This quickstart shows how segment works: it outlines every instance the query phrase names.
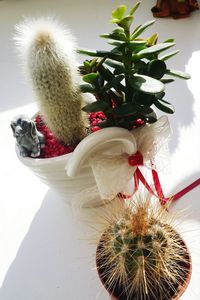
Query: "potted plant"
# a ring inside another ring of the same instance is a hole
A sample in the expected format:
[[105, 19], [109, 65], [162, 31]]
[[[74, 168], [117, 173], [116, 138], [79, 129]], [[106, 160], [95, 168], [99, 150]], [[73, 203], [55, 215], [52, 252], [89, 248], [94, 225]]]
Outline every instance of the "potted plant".
[[199, 9], [199, 6], [197, 0], [158, 0], [156, 4], [152, 9], [153, 15], [155, 17], [172, 17], [175, 19], [185, 18], [189, 16], [192, 11]]
[[[96, 183], [98, 179], [91, 167], [91, 159], [100, 152], [109, 152], [111, 156], [117, 152], [123, 155], [136, 154], [139, 148], [143, 147], [142, 155], [148, 160], [152, 159], [155, 153], [157, 137], [155, 132], [165, 131], [165, 125], [169, 131], [169, 125], [167, 121], [162, 119], [159, 123], [155, 112], [155, 107], [166, 113], [173, 113], [174, 109], [170, 103], [163, 99], [165, 95], [164, 90], [166, 84], [174, 81], [173, 77], [188, 79], [190, 75], [167, 68], [166, 61], [179, 52], [175, 51], [163, 55], [162, 53], [175, 45], [171, 38], [161, 43], [157, 43], [158, 38], [157, 33], [144, 40], [140, 35], [155, 22], [151, 21], [132, 29], [133, 16], [140, 3], [138, 1], [128, 13], [124, 4], [112, 12], [112, 22], [118, 26], [109, 34], [101, 35], [109, 40], [112, 47], [110, 51], [92, 51], [78, 50], [79, 53], [90, 55], [94, 59], [84, 61], [78, 72], [75, 52], [76, 46], [73, 36], [53, 19], [28, 20], [17, 26], [16, 42], [20, 51], [24, 68], [30, 79], [38, 102], [39, 111], [34, 118], [37, 128], [32, 136], [32, 130], [28, 135], [28, 140], [35, 139], [35, 133], [42, 132], [46, 141], [45, 147], [40, 146], [42, 155], [36, 158], [28, 157], [22, 157], [17, 150], [18, 156], [22, 163], [31, 168], [39, 178], [68, 197], [72, 201], [77, 201], [80, 195], [84, 198], [84, 205], [97, 205], [102, 203]], [[90, 93], [95, 96], [95, 101], [85, 105], [85, 94]], [[140, 130], [149, 133], [150, 141], [144, 146], [146, 138], [140, 139]], [[134, 172], [132, 168], [122, 184], [122, 191]], [[158, 130], [156, 123], [161, 125], [162, 130]], [[32, 127], [25, 123], [25, 129]], [[147, 149], [151, 143], [154, 149]], [[20, 134], [24, 135], [24, 130], [20, 130]], [[12, 128], [17, 127], [15, 121]], [[81, 79], [84, 83], [80, 84]]]
[[111, 300], [128, 300], [136, 299], [153, 300], [162, 299], [164, 300], [179, 299], [185, 290], [189, 282], [191, 275], [191, 258], [187, 247], [181, 236], [174, 228], [170, 220], [173, 217], [166, 211], [166, 207], [161, 207], [151, 203], [149, 199], [144, 200], [135, 198], [125, 209], [119, 202], [106, 219], [106, 228], [99, 241], [96, 253], [96, 261], [98, 273], [102, 283], [110, 295]]

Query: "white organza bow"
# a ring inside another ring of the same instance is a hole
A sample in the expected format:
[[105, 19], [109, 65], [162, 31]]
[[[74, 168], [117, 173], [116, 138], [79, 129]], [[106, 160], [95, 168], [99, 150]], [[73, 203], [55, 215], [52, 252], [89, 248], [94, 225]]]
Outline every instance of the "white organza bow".
[[[135, 166], [134, 165], [130, 165], [128, 159], [130, 156], [130, 154], [120, 152], [116, 153], [110, 153], [102, 149], [92, 154], [89, 159], [89, 163], [92, 169], [101, 198], [109, 200], [113, 199], [118, 193], [122, 192], [126, 193], [130, 190], [128, 187], [128, 183], [132, 177], [137, 167], [137, 162]], [[171, 131], [168, 119], [166, 116], [162, 116], [158, 121], [152, 124], [143, 126], [130, 132], [134, 137], [136, 141], [137, 148], [134, 154], [138, 151], [142, 154], [143, 158], [143, 162], [144, 166], [148, 167], [152, 167], [152, 163], [161, 168], [159, 160], [160, 153], [164, 151], [161, 150], [168, 148], [168, 140], [171, 134]]]

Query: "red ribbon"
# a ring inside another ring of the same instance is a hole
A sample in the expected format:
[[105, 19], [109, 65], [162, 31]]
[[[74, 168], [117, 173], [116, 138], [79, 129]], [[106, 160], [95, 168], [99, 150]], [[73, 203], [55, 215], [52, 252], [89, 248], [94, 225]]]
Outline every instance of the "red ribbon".
[[[129, 156], [128, 161], [129, 165], [132, 166], [137, 167], [133, 177], [134, 179], [134, 184], [135, 188], [133, 192], [133, 194], [138, 190], [140, 181], [145, 187], [151, 195], [156, 196], [160, 201], [161, 205], [165, 205], [169, 200], [174, 201], [178, 200], [179, 199], [196, 187], [200, 184], [200, 178], [195, 181], [177, 193], [172, 196], [168, 197], [165, 197], [163, 191], [157, 171], [154, 169], [151, 170], [152, 174], [153, 182], [156, 193], [153, 191], [151, 187], [146, 180], [143, 175], [139, 168], [139, 166], [143, 166], [143, 158], [142, 154], [138, 151], [133, 155]], [[129, 199], [133, 196], [131, 195], [125, 195], [121, 193], [120, 192], [119, 196], [124, 199]]]

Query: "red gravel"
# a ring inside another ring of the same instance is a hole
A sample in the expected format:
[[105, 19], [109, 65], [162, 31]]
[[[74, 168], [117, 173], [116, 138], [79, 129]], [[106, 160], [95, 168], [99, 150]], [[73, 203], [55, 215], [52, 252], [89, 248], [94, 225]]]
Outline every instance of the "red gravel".
[[[49, 129], [42, 119], [43, 118], [39, 115], [38, 114], [34, 120], [36, 123], [37, 130], [42, 133], [45, 137], [46, 143], [45, 141], [45, 146], [41, 151], [39, 158], [50, 158], [60, 156], [74, 151], [75, 147], [68, 145], [63, 144], [57, 140], [57, 139]], [[105, 120], [105, 115], [101, 112], [97, 112], [99, 113], [92, 113], [88, 114], [89, 122], [91, 127], [90, 128], [89, 132], [94, 132], [101, 129], [98, 125], [101, 121]]]
[[[74, 151], [75, 147], [73, 147], [70, 145], [66, 145], [58, 141], [57, 139], [49, 129], [46, 124], [42, 119], [43, 118], [39, 115], [38, 114], [34, 120], [36, 122], [37, 130], [42, 133], [45, 137], [46, 142], [44, 147], [41, 151], [39, 158], [50, 158], [60, 156]], [[88, 113], [89, 124], [90, 126], [88, 130], [88, 134], [95, 132], [101, 129], [98, 125], [102, 121], [106, 120], [105, 114], [102, 112], [96, 112], [94, 113]], [[133, 128], [137, 128], [143, 125], [144, 123], [145, 122], [140, 119], [138, 119], [133, 127]]]

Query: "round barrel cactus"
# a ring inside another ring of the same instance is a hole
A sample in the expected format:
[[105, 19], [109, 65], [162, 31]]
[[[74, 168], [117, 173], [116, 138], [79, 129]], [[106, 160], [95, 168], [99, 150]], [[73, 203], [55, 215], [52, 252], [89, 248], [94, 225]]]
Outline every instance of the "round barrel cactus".
[[176, 294], [179, 288], [185, 281], [188, 276], [190, 268], [190, 263], [188, 251], [183, 241], [179, 235], [165, 218], [164, 208], [157, 211], [147, 203], [136, 203], [134, 209], [130, 207], [120, 214], [110, 223], [108, 228], [101, 237], [97, 250], [97, 265], [100, 277], [109, 292], [121, 300], [130, 299], [137, 299], [152, 300], [161, 299], [168, 300], [173, 298]]

